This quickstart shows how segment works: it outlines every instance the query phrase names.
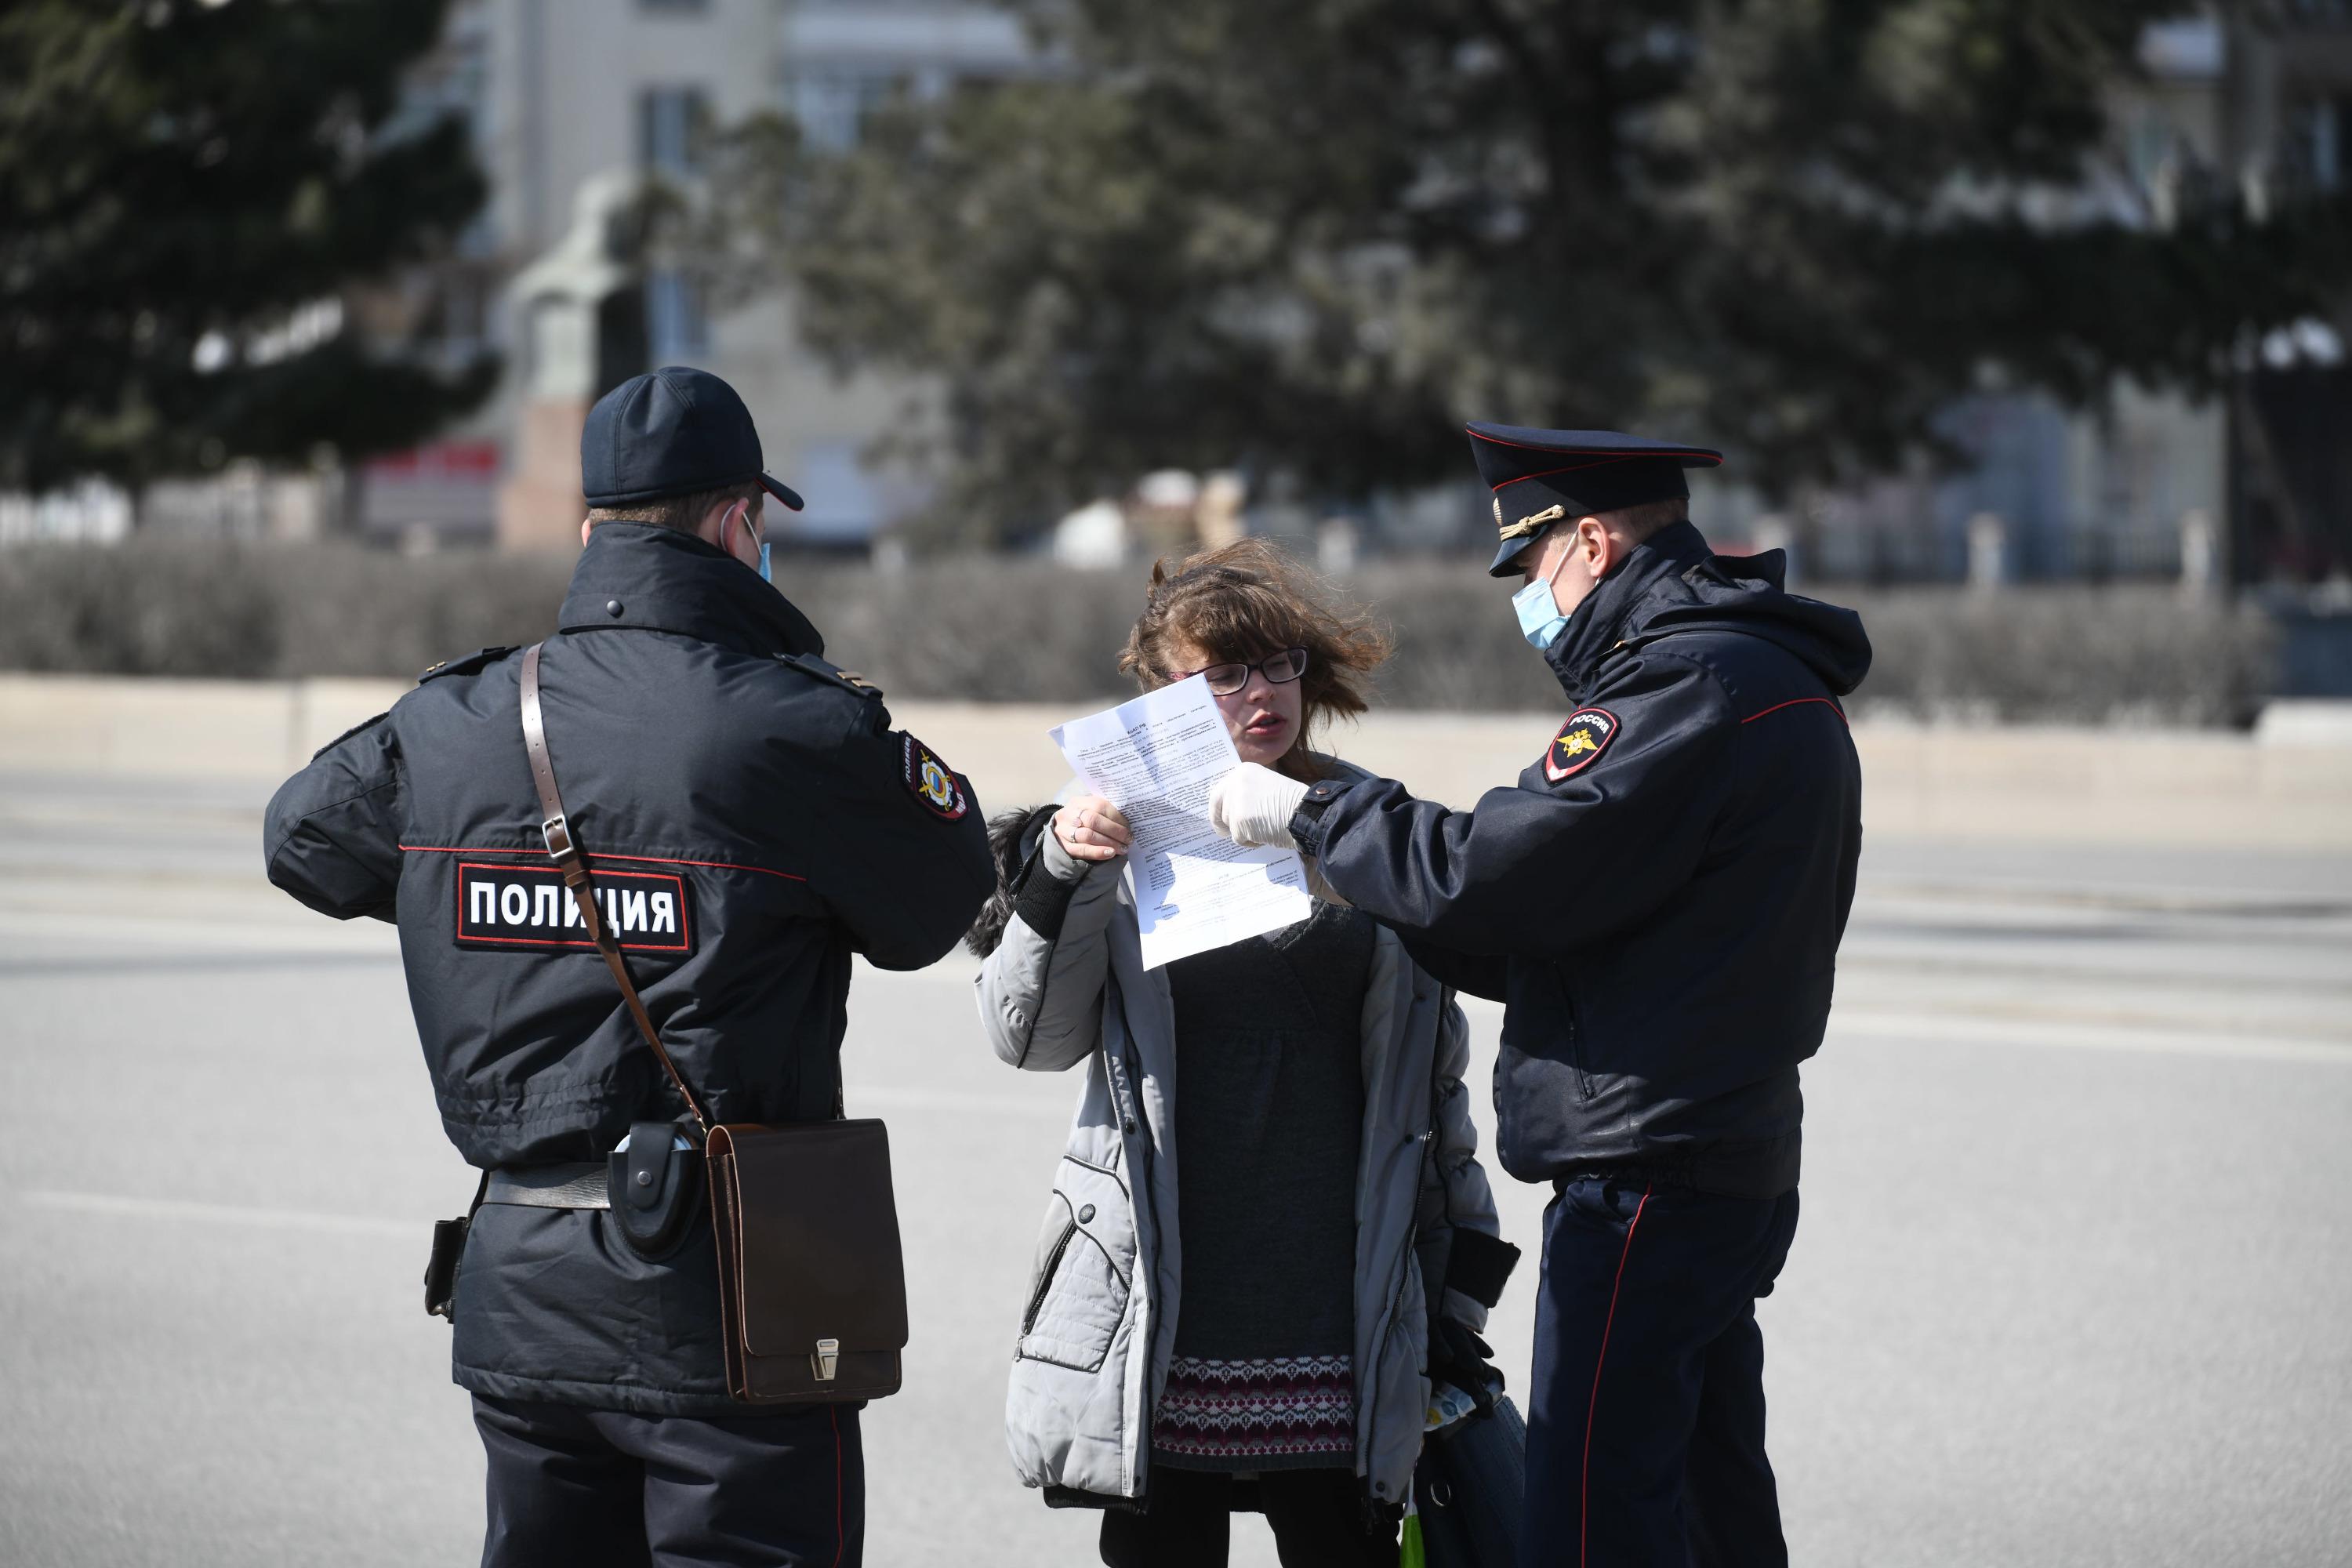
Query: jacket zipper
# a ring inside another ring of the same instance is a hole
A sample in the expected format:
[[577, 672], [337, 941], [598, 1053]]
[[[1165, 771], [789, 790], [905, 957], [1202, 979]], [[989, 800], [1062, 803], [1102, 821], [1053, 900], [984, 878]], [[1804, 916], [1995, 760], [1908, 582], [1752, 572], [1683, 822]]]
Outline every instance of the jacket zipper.
[[[1048, 1256], [1034, 1289], [1022, 1322], [1021, 1338], [1025, 1340], [1032, 1329], [1059, 1265], [1079, 1226], [1074, 1216], [1067, 1224]], [[1016, 1360], [1021, 1353], [1016, 1341]]]
[[1568, 1049], [1569, 1064], [1574, 1075], [1579, 1102], [1590, 1102], [1593, 1093], [1591, 1079], [1582, 1061], [1580, 1025], [1578, 1016], [1574, 992], [1562, 967], [1555, 962], [1552, 967], [1561, 997], [1568, 1035]]
[[[1134, 1100], [1128, 1069], [1129, 1064], [1105, 1048], [1104, 1057], [1115, 1104], [1121, 1118], [1122, 1156], [1128, 1163], [1130, 1181], [1139, 1189], [1150, 1173], [1132, 1160], [1129, 1145], [1134, 1141], [1141, 1107]], [[1139, 1407], [1139, 1468], [1143, 1475], [1131, 1500], [1139, 1506], [1146, 1502], [1150, 1488], [1149, 1455], [1154, 1400], [1150, 1389], [1149, 1359], [1156, 1354], [1157, 1323], [1142, 1338], [1147, 1364], [1143, 1395]], [[1135, 1268], [1139, 1278], [1148, 1266], [1156, 1282], [1156, 1256], [1160, 1226], [1154, 1219], [1154, 1257], [1147, 1260], [1139, 1250]], [[1134, 1285], [1130, 1284], [1129, 1309], [1148, 1319], [1150, 1314], [1136, 1303]]]
[[[1437, 1066], [1433, 1055], [1430, 1086], [1430, 1123], [1415, 1139], [1423, 1147], [1422, 1160], [1416, 1169], [1411, 1222], [1396, 1265], [1397, 1284], [1389, 1308], [1388, 1321], [1379, 1344], [1374, 1348], [1373, 1367], [1362, 1371], [1365, 1377], [1376, 1377], [1396, 1331], [1410, 1275], [1409, 1264], [1418, 1239], [1419, 1189], [1422, 1177], [1435, 1156], [1442, 1113], [1437, 1088]], [[1371, 1424], [1367, 1427], [1364, 1447], [1367, 1465], [1377, 1446], [1380, 1401], [1373, 1397]], [[1404, 1500], [1381, 1500], [1386, 1504], [1402, 1507]]]

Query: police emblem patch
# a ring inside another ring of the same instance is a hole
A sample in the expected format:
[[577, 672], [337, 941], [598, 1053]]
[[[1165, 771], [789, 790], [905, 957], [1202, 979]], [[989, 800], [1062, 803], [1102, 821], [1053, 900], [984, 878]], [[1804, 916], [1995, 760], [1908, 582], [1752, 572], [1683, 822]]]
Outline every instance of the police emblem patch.
[[[559, 872], [549, 867], [510, 863], [461, 862], [457, 867], [457, 943], [461, 947], [500, 946], [593, 948], [583, 915]], [[695, 949], [686, 879], [677, 874], [599, 870], [592, 872], [590, 889], [601, 917], [625, 951], [690, 954]]]
[[901, 732], [904, 783], [909, 793], [929, 810], [944, 820], [960, 820], [970, 809], [969, 796], [961, 779], [934, 752], [909, 733]]
[[1559, 783], [1597, 761], [1617, 733], [1620, 725], [1615, 716], [1600, 708], [1585, 708], [1574, 712], [1557, 733], [1544, 757], [1545, 777], [1551, 783]]

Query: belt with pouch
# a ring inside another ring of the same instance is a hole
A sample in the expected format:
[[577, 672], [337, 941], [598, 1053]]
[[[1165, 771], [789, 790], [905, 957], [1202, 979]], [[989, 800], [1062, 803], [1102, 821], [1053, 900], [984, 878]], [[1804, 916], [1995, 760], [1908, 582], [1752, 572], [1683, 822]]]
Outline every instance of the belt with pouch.
[[605, 1161], [503, 1168], [488, 1172], [481, 1202], [519, 1206], [610, 1212], [631, 1249], [656, 1259], [675, 1250], [701, 1209], [701, 1150], [673, 1122], [637, 1122]]
[[675, 1122], [635, 1123], [628, 1137], [604, 1161], [498, 1168], [484, 1173], [473, 1207], [464, 1217], [437, 1223], [424, 1282], [426, 1312], [453, 1320], [457, 1280], [471, 1223], [483, 1205], [608, 1212], [629, 1249], [656, 1262], [677, 1250], [703, 1209], [702, 1152]]

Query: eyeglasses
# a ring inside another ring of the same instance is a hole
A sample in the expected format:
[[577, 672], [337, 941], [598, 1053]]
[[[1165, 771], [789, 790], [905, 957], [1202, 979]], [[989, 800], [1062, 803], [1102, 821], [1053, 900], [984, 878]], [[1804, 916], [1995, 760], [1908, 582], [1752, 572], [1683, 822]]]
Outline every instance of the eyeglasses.
[[1308, 665], [1308, 651], [1303, 647], [1291, 647], [1271, 655], [1255, 664], [1236, 662], [1217, 664], [1196, 670], [1169, 672], [1171, 682], [1197, 674], [1203, 676], [1212, 693], [1222, 697], [1240, 691], [1247, 683], [1252, 671], [1262, 673], [1270, 684], [1285, 684], [1300, 679]]

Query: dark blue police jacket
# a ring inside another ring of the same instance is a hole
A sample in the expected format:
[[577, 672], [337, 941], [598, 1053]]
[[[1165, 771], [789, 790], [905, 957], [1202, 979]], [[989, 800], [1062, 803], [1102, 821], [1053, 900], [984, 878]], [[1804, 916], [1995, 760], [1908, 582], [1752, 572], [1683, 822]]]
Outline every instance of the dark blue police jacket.
[[[716, 1121], [778, 1122], [834, 1115], [853, 953], [890, 970], [921, 967], [948, 952], [994, 886], [981, 809], [967, 783], [890, 721], [877, 692], [824, 663], [819, 634], [776, 590], [727, 554], [677, 531], [611, 521], [593, 530], [541, 660], [542, 707], [558, 785], [644, 999], [678, 1067]], [[501, 647], [438, 667], [390, 710], [324, 748], [270, 803], [264, 843], [270, 880], [323, 914], [395, 921], [416, 1025], [445, 1128], [465, 1159], [478, 1167], [600, 1160], [635, 1121], [684, 1114], [550, 867], [519, 722], [520, 653]], [[457, 1382], [480, 1393], [664, 1413], [726, 1410], [715, 1274], [706, 1224], [676, 1257], [649, 1264], [623, 1245], [602, 1213], [487, 1205], [476, 1215], [455, 1304]]]
[[1395, 782], [1317, 784], [1292, 826], [1338, 893], [1399, 929], [1422, 965], [1448, 984], [1507, 1004], [1496, 1083], [1499, 1159], [1512, 1174], [1532, 1182], [1597, 1171], [1738, 1195], [1774, 1196], [1798, 1183], [1801, 1110], [1798, 1066], [1820, 1047], [1831, 1003], [1835, 957], [1853, 897], [1861, 836], [1859, 765], [1839, 700], [1864, 678], [1871, 650], [1855, 614], [1785, 593], [1780, 555], [1717, 558], [1686, 522], [1654, 534], [1594, 590], [1546, 655], [1575, 710], [1515, 786], [1489, 791], [1466, 813], [1415, 800]]

